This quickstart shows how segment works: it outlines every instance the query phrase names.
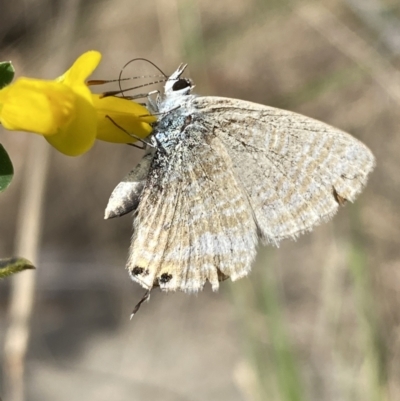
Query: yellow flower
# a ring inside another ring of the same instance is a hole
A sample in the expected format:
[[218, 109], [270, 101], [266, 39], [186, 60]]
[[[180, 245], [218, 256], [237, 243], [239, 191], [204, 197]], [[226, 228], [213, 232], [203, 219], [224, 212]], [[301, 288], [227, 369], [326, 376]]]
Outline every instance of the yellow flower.
[[[152, 127], [148, 125], [156, 121], [156, 117], [150, 115], [147, 109], [139, 104], [123, 98], [113, 97], [101, 97], [101, 95], [92, 94], [93, 104], [97, 112], [97, 119], [98, 123], [97, 134], [97, 139], [109, 142], [118, 143], [133, 143], [136, 139], [125, 132], [120, 127], [126, 129], [135, 136], [143, 139], [151, 133]], [[109, 116], [113, 121], [106, 117]]]
[[147, 109], [136, 103], [121, 98], [109, 97], [102, 98], [98, 95], [91, 93], [85, 81], [98, 65], [101, 59], [101, 54], [96, 51], [89, 51], [80, 56], [65, 74], [53, 81], [27, 78], [20, 78], [14, 83], [0, 90], [0, 122], [8, 130], [21, 130], [36, 133], [44, 136], [49, 143], [62, 153], [71, 156], [76, 156], [84, 153], [92, 147], [96, 138], [110, 142], [119, 143], [128, 143], [136, 140], [115, 125], [119, 125], [137, 137], [144, 138], [150, 134], [152, 129], [149, 124], [155, 121], [155, 117], [149, 115]]

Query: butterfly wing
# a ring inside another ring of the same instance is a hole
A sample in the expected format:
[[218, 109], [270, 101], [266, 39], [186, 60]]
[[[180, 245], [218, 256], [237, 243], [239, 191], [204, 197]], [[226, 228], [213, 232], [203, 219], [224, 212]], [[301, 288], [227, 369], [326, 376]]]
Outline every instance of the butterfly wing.
[[206, 135], [195, 124], [185, 128], [189, 142], [183, 141], [172, 151], [167, 154], [159, 149], [154, 157], [146, 184], [143, 190], [134, 222], [134, 232], [127, 266], [133, 279], [148, 289], [157, 284], [165, 291], [182, 290], [186, 292], [194, 292], [202, 289], [206, 281], [209, 280], [214, 290], [218, 288], [219, 280], [230, 277], [234, 280], [248, 274], [254, 257], [257, 240], [257, 229], [248, 200], [234, 174], [231, 160], [220, 140], [214, 135]]
[[263, 242], [276, 244], [285, 237], [294, 237], [321, 222], [330, 218], [345, 200], [353, 201], [366, 183], [368, 174], [373, 170], [375, 163], [372, 153], [366, 146], [347, 133], [315, 120], [295, 113], [239, 100], [214, 97], [196, 97], [193, 102], [193, 119], [200, 118], [208, 122], [209, 128], [224, 144], [233, 163], [236, 178], [241, 184], [248, 196]]

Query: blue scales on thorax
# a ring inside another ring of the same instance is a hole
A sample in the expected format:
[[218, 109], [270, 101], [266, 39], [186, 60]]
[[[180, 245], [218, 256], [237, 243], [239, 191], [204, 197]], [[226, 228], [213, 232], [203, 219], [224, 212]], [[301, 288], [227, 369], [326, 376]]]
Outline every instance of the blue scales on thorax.
[[167, 113], [166, 115], [159, 120], [157, 124], [154, 128], [154, 136], [156, 140], [156, 146], [160, 148], [159, 151], [169, 153], [177, 147], [183, 141], [184, 141], [187, 134], [185, 131], [186, 126], [191, 118], [185, 110], [179, 109]]

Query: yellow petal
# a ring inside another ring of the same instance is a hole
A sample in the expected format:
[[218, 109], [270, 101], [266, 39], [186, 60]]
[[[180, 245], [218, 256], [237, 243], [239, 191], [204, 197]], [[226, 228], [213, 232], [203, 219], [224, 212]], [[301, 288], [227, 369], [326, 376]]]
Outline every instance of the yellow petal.
[[97, 51], [88, 51], [80, 56], [74, 63], [66, 73], [56, 79], [57, 82], [61, 82], [71, 87], [75, 85], [83, 84], [85, 80], [89, 77], [99, 64], [101, 60], [101, 54]]
[[20, 78], [15, 83], [10, 85], [2, 90], [0, 96], [0, 102], [3, 104], [0, 113], [0, 121], [6, 129], [27, 131], [43, 135], [53, 135], [57, 133], [61, 127], [67, 125], [73, 112], [75, 94], [70, 88], [62, 84], [55, 82], [25, 78]]
[[0, 114], [1, 116], [1, 111], [3, 107], [3, 105], [6, 101], [8, 96], [8, 93], [10, 89], [11, 86], [12, 88], [12, 85], [9, 85], [0, 90]]
[[57, 134], [52, 136], [46, 136], [46, 140], [59, 151], [64, 154], [70, 156], [78, 156], [88, 151], [93, 145], [96, 138], [97, 126], [97, 119], [96, 112], [92, 104], [86, 98], [79, 96], [75, 96], [75, 100], [73, 117], [67, 125], [61, 128]]
[[[152, 131], [151, 123], [156, 121], [156, 117], [149, 114], [149, 111], [144, 107], [132, 101], [123, 98], [111, 97], [100, 98], [100, 95], [93, 94], [92, 97], [93, 104], [97, 112], [98, 125], [97, 134], [97, 139], [109, 142], [118, 143], [131, 143], [137, 140], [128, 134], [145, 139]], [[128, 132], [125, 132], [117, 126], [121, 127]], [[111, 117], [112, 121], [111, 120], [105, 116]]]

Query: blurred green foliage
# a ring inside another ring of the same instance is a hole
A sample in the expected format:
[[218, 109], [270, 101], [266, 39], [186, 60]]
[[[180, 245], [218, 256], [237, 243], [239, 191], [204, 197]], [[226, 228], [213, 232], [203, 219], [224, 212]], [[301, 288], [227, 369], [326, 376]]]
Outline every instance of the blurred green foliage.
[[[10, 159], [4, 147], [0, 143], [0, 192], [5, 190], [11, 182], [13, 175], [13, 167]], [[0, 89], [4, 88], [11, 83], [14, 77], [15, 70], [11, 62], [0, 62]], [[1, 104], [0, 106], [0, 112], [1, 110]]]
[[12, 180], [14, 171], [12, 163], [6, 151], [2, 145], [0, 143], [0, 192], [4, 191], [10, 184]]
[[0, 279], [2, 279], [11, 275], [22, 271], [31, 269], [35, 269], [35, 268], [31, 262], [26, 259], [14, 257], [15, 258], [0, 259]]
[[10, 84], [12, 81], [14, 77], [15, 71], [13, 66], [11, 62], [0, 62], [0, 89], [1, 89]]

